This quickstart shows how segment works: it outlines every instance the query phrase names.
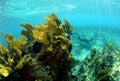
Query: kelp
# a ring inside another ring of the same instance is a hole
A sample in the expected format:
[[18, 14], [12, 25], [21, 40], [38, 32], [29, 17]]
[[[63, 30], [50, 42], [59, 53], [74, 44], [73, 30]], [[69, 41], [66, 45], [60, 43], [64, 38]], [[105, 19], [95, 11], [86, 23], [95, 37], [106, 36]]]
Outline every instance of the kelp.
[[15, 38], [10, 34], [2, 34], [6, 40], [7, 44], [8, 42], [8, 46], [7, 48], [2, 45], [0, 45], [0, 68], [1, 66], [0, 73], [0, 79], [3, 81], [14, 80], [12, 81], [16, 80], [23, 81], [21, 80], [28, 81], [58, 81], [67, 80], [67, 79], [69, 75], [68, 71], [70, 68], [72, 57], [70, 53], [71, 48], [72, 46], [70, 38], [68, 36], [72, 31], [72, 27], [68, 21], [65, 21], [65, 24], [62, 24], [58, 17], [58, 16], [53, 13], [52, 13], [47, 17], [45, 18], [46, 22], [46, 24], [39, 24], [35, 27], [32, 25], [27, 23], [25, 24], [21, 24], [19, 25], [25, 28], [25, 29], [21, 31], [21, 37], [17, 39]]

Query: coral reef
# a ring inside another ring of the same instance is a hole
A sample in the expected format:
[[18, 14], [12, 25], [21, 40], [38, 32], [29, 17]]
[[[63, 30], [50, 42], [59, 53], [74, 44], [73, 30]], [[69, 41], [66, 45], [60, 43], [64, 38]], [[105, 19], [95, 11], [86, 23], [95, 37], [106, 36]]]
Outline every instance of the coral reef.
[[[77, 68], [75, 67], [71, 69], [72, 73], [71, 77], [71, 81], [120, 81], [120, 50], [115, 47], [112, 43], [110, 43], [101, 51], [94, 49], [96, 48], [91, 49], [91, 53], [85, 58], [86, 59], [80, 62], [77, 62]], [[77, 71], [77, 72], [75, 71], [76, 69]]]
[[72, 49], [72, 45], [69, 37], [72, 31], [72, 27], [68, 21], [66, 20], [65, 19], [65, 24], [62, 24], [60, 20], [58, 18], [54, 13], [51, 13], [50, 16], [49, 16], [45, 18], [46, 22], [46, 24], [39, 24], [35, 27], [27, 23], [28, 24], [21, 24], [21, 26], [25, 28], [21, 33], [22, 34], [20, 38], [19, 39], [15, 39], [12, 35], [8, 34], [1, 34], [5, 37], [7, 44], [8, 42], [8, 47], [4, 47], [3, 45], [0, 45], [0, 80], [3, 81], [67, 81], [69, 76], [68, 70], [69, 72], [71, 65], [72, 57], [70, 53], [71, 49]]

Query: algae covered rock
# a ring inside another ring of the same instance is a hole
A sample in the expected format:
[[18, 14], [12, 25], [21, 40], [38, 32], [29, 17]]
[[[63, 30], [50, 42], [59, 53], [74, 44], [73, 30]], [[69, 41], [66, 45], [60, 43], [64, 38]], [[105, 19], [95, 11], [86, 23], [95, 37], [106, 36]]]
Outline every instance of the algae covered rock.
[[10, 81], [8, 80], [15, 81], [58, 81], [64, 81], [68, 80], [69, 76], [68, 70], [69, 72], [71, 65], [72, 57], [70, 53], [72, 45], [71, 42], [70, 38], [67, 36], [70, 36], [70, 32], [72, 32], [70, 23], [69, 23], [66, 19], [65, 24], [62, 24], [58, 17], [53, 13], [49, 16], [44, 19], [46, 20], [46, 24], [39, 24], [35, 27], [30, 24], [21, 24], [21, 26], [25, 28], [25, 29], [21, 31], [22, 36], [18, 39], [16, 39], [10, 34], [2, 34], [6, 40], [7, 44], [8, 42], [8, 46], [7, 48], [2, 45], [0, 45], [0, 80], [3, 81]]

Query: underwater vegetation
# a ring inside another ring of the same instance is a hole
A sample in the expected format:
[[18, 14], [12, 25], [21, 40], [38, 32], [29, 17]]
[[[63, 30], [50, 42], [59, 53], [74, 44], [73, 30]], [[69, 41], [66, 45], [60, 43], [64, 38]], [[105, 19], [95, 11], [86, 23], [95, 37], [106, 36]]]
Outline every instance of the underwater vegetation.
[[[86, 59], [80, 62], [76, 62], [77, 68], [75, 67], [71, 69], [72, 73], [71, 71], [72, 75], [71, 76], [71, 81], [120, 81], [120, 50], [115, 47], [112, 43], [110, 43], [101, 51], [95, 49], [97, 48], [92, 48], [90, 54], [85, 58]], [[77, 73], [76, 71], [77, 69]]]
[[73, 29], [69, 22], [65, 19], [65, 23], [63, 25], [57, 16], [53, 13], [52, 13], [47, 17], [45, 18], [46, 22], [46, 24], [39, 24], [35, 27], [30, 24], [26, 23], [27, 24], [21, 24], [20, 26], [24, 27], [25, 29], [21, 31], [21, 37], [18, 39], [14, 38], [11, 34], [6, 34], [2, 33], [3, 36], [8, 44], [8, 46], [6, 47], [1, 44], [0, 47], [0, 81], [67, 81], [69, 75], [68, 71], [70, 70], [71, 66], [72, 57], [70, 53], [70, 52], [72, 48], [72, 44], [70, 39], [70, 35], [71, 35]]
[[[4, 45], [0, 44], [0, 81], [120, 81], [120, 51], [118, 48], [117, 49], [113, 43], [109, 43], [101, 50], [96, 49], [98, 48], [91, 48], [93, 46], [90, 46], [91, 50], [84, 60], [76, 60], [71, 54], [72, 47], [74, 44], [72, 45], [71, 39], [73, 36], [73, 40], [78, 40], [79, 43], [87, 44], [88, 46], [95, 40], [94, 37], [93, 37], [89, 39], [83, 38], [77, 33], [72, 33], [73, 29], [71, 25], [68, 20], [65, 19], [63, 24], [56, 14], [52, 13], [47, 17], [45, 18], [46, 24], [39, 24], [35, 27], [32, 25], [27, 23], [25, 24], [21, 24], [19, 25], [25, 28], [21, 31], [21, 35], [22, 36], [17, 39], [10, 34], [2, 33], [2, 35], [5, 39], [8, 44], [6, 48]], [[86, 49], [84, 45], [80, 44], [78, 49], [81, 51], [80, 48]], [[81, 56], [80, 52], [75, 52], [77, 53]]]

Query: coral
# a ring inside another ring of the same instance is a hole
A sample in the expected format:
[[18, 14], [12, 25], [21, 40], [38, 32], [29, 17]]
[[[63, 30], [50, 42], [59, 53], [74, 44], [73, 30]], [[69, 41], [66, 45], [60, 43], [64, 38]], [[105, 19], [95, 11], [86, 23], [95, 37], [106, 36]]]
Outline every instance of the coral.
[[25, 28], [25, 29], [21, 31], [22, 36], [18, 39], [15, 39], [12, 35], [8, 34], [2, 34], [6, 40], [7, 44], [8, 42], [8, 47], [4, 47], [3, 45], [0, 45], [0, 69], [0, 79], [3, 81], [8, 81], [9, 79], [13, 81], [17, 80], [18, 81], [58, 81], [67, 80], [69, 76], [69, 75], [68, 71], [70, 70], [72, 57], [70, 53], [72, 45], [69, 37], [68, 36], [72, 31], [72, 26], [68, 22], [66, 19], [65, 24], [62, 24], [58, 17], [53, 13], [51, 13], [50, 16], [49, 16], [45, 18], [46, 22], [46, 24], [39, 24], [35, 27], [30, 24], [21, 24], [19, 25]]

